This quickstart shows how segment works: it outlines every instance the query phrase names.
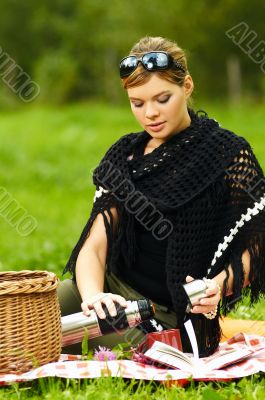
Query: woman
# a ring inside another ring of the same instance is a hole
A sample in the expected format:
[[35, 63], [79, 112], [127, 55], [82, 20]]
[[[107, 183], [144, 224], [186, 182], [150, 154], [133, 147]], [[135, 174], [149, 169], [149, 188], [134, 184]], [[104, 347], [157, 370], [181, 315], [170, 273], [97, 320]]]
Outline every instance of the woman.
[[[89, 341], [91, 347], [100, 344], [113, 345], [118, 342], [129, 341], [136, 345], [147, 331], [180, 327], [184, 351], [190, 351], [189, 343], [182, 325], [188, 316], [192, 320], [198, 340], [200, 355], [209, 355], [217, 348], [221, 335], [219, 323], [221, 296], [224, 313], [240, 299], [244, 287], [249, 287], [252, 304], [265, 289], [264, 266], [265, 257], [264, 246], [264, 178], [262, 170], [248, 142], [243, 138], [223, 128], [214, 120], [194, 112], [191, 107], [191, 96], [194, 84], [188, 69], [184, 52], [176, 43], [160, 37], [145, 37], [140, 40], [120, 63], [120, 74], [123, 86], [127, 91], [131, 109], [144, 131], [125, 135], [110, 148], [94, 172], [93, 179], [96, 189], [93, 208], [79, 240], [71, 255], [64, 272], [71, 271], [75, 279], [63, 281], [58, 291], [63, 315], [79, 311], [80, 303], [84, 313], [89, 315], [91, 309], [95, 310], [100, 318], [106, 318], [102, 306], [106, 306], [111, 315], [115, 315], [115, 302], [125, 307], [125, 300], [149, 297], [156, 305], [156, 322], [128, 330], [124, 335], [113, 334]], [[205, 298], [201, 299], [192, 309], [190, 313], [186, 313], [187, 301], [182, 284], [193, 279], [204, 277], [209, 279]]]

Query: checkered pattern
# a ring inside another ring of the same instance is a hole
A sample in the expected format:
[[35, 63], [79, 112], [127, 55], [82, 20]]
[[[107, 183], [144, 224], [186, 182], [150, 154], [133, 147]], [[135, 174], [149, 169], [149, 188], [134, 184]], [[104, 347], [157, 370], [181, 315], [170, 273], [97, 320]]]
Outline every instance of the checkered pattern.
[[[182, 381], [190, 377], [190, 373], [175, 369], [163, 369], [130, 360], [117, 360], [105, 362], [103, 361], [82, 361], [80, 356], [62, 354], [59, 361], [45, 365], [20, 375], [0, 375], [0, 385], [6, 385], [13, 382], [21, 382], [49, 376], [65, 378], [95, 378], [104, 376], [108, 376], [149, 380], [154, 380], [162, 382], [169, 381], [169, 382]], [[239, 349], [250, 348], [253, 352], [249, 358], [236, 364], [224, 368], [220, 370], [215, 370], [210, 373], [204, 374], [197, 371], [193, 378], [195, 380], [202, 380], [206, 381], [215, 380], [228, 380], [245, 377], [260, 372], [265, 372], [265, 337], [256, 335], [247, 335], [243, 333], [239, 333], [224, 343], [221, 343], [217, 352], [224, 349], [233, 348]]]

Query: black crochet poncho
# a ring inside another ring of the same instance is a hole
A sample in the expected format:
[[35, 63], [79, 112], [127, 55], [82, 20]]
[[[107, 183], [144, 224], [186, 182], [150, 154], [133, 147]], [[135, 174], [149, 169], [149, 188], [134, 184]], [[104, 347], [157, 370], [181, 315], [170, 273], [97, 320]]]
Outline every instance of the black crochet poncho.
[[[248, 142], [243, 138], [223, 128], [214, 120], [205, 115], [201, 115], [188, 108], [191, 119], [191, 125], [175, 135], [148, 154], [133, 158], [130, 157], [138, 147], [152, 138], [146, 131], [128, 134], [120, 138], [107, 152], [93, 173], [93, 181], [96, 186], [94, 204], [89, 218], [64, 270], [75, 273], [75, 266], [78, 254], [89, 233], [92, 223], [99, 212], [103, 215], [108, 240], [107, 271], [119, 275], [119, 268], [121, 259], [126, 268], [132, 268], [136, 253], [134, 224], [136, 219], [158, 239], [168, 238], [165, 265], [168, 287], [184, 344], [184, 351], [190, 350], [182, 325], [187, 316], [185, 311], [187, 303], [182, 285], [187, 275], [197, 278], [207, 277], [212, 278], [225, 268], [227, 275], [221, 308], [225, 314], [241, 298], [244, 279], [242, 255], [246, 249], [250, 254], [250, 283], [249, 287], [252, 303], [258, 300], [259, 296], [265, 292], [265, 182], [263, 172]], [[218, 346], [221, 335], [218, 316], [212, 320], [207, 320], [203, 314], [190, 314], [196, 334], [201, 355], [211, 354]], [[234, 277], [232, 296], [226, 296], [229, 264], [232, 268]], [[119, 219], [118, 229], [113, 235], [113, 218], [111, 212], [111, 207], [116, 207]]]

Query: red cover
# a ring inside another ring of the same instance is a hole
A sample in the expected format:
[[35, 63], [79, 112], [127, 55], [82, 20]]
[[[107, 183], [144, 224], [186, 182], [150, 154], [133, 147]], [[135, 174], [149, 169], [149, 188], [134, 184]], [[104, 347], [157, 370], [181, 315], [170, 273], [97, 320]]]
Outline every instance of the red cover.
[[145, 357], [144, 352], [148, 350], [152, 346], [155, 341], [159, 341], [165, 343], [178, 349], [181, 351], [183, 351], [181, 340], [180, 331], [179, 329], [170, 329], [168, 330], [164, 330], [160, 332], [154, 332], [146, 334], [144, 339], [136, 348], [133, 354], [133, 360], [140, 362], [143, 362], [150, 365], [160, 365], [165, 368], [164, 363], [163, 365], [158, 362], [156, 362]]

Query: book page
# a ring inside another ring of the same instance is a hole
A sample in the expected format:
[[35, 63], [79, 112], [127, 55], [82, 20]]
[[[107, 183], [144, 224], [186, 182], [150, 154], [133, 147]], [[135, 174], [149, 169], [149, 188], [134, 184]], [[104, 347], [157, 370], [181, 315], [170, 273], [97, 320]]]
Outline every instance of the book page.
[[149, 350], [146, 351], [145, 354], [151, 350], [157, 350], [164, 353], [172, 355], [176, 357], [184, 360], [187, 364], [192, 365], [193, 365], [193, 361], [191, 360], [194, 358], [184, 353], [178, 349], [165, 343], [159, 341], [155, 341]]
[[197, 341], [195, 333], [191, 320], [190, 319], [184, 323], [185, 328], [187, 332], [191, 345], [193, 353], [194, 359], [199, 359], [199, 354]]
[[221, 350], [215, 353], [211, 356], [200, 359], [202, 360], [204, 364], [208, 371], [209, 370], [219, 369], [221, 368], [232, 364], [240, 361], [246, 358], [252, 354], [253, 352], [252, 350], [247, 348], [240, 349], [236, 349], [230, 348], [232, 349], [227, 349]]
[[183, 358], [179, 358], [174, 355], [161, 351], [154, 349], [150, 349], [144, 354], [147, 358], [165, 365], [171, 368], [174, 368], [179, 369], [183, 371], [187, 371], [192, 373], [194, 367], [184, 359]]
[[146, 357], [159, 362], [166, 365], [180, 369], [184, 371], [188, 371], [194, 373], [198, 371], [205, 371], [203, 372], [219, 369], [226, 366], [240, 361], [250, 356], [253, 352], [253, 350], [246, 348], [236, 349], [232, 348], [228, 349], [223, 349], [218, 351], [211, 356], [203, 358], [198, 359], [191, 356], [171, 346], [161, 342], [155, 341], [151, 348], [144, 353]]
[[194, 366], [192, 357], [187, 355], [181, 351], [173, 347], [159, 341], [155, 341], [151, 348], [143, 354], [148, 357], [159, 362], [182, 370], [191, 371], [193, 370]]

